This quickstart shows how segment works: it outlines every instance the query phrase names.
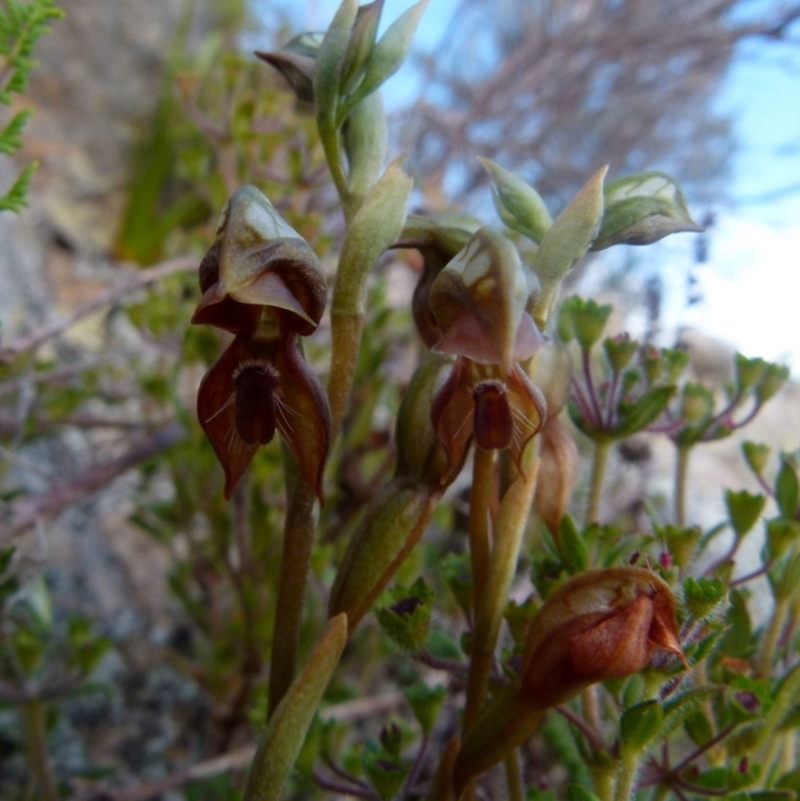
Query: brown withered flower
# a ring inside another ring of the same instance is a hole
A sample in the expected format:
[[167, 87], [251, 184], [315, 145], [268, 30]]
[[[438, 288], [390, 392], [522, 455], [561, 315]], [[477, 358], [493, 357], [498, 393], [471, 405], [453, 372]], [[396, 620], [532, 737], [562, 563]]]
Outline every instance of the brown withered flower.
[[439, 274], [430, 288], [430, 309], [442, 334], [432, 348], [435, 352], [452, 354], [458, 357], [451, 373], [434, 398], [431, 410], [432, 423], [448, 455], [448, 470], [444, 480], [450, 480], [461, 464], [472, 439], [484, 450], [507, 449], [521, 473], [522, 457], [526, 445], [543, 426], [547, 406], [542, 394], [518, 363], [530, 357], [545, 341], [526, 308], [534, 287], [532, 274], [526, 273], [513, 244], [502, 235], [487, 228], [481, 228]]
[[250, 185], [237, 191], [223, 209], [215, 241], [200, 265], [199, 278], [203, 294], [192, 319], [193, 324], [209, 324], [236, 334], [235, 339], [205, 375], [198, 392], [198, 417], [226, 473], [225, 495], [227, 499], [260, 445], [268, 444], [278, 431], [288, 445], [303, 474], [322, 501], [322, 474], [329, 444], [331, 423], [327, 394], [302, 358], [298, 337], [314, 332], [324, 311], [327, 287], [320, 263], [310, 246], [280, 217], [266, 196]]
[[500, 690], [484, 708], [465, 740], [456, 760], [453, 779], [457, 798], [470, 781], [510, 754], [534, 732], [546, 709], [567, 701], [589, 685], [609, 679], [627, 677], [646, 667], [654, 651], [659, 650], [675, 655], [686, 665], [680, 645], [675, 615], [675, 602], [669, 586], [649, 569], [623, 566], [586, 571], [568, 580], [549, 597], [531, 622], [527, 636], [521, 671], [511, 686]]
[[564, 702], [589, 685], [609, 679], [626, 677], [643, 669], [649, 662], [654, 651], [661, 650], [675, 655], [685, 663], [679, 640], [675, 614], [675, 602], [669, 586], [651, 570], [630, 566], [588, 570], [570, 579], [551, 595], [533, 620], [527, 636], [520, 676], [520, 694], [537, 708], [546, 708]]

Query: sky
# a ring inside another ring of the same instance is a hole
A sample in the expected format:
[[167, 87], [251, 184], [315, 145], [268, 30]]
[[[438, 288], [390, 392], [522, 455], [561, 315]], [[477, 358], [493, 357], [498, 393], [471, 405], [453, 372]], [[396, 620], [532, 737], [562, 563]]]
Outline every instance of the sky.
[[[800, 46], [772, 46], [767, 57], [762, 46], [750, 44], [739, 50], [717, 99], [718, 109], [732, 117], [739, 145], [732, 159], [731, 203], [719, 209], [711, 236], [708, 262], [696, 268], [693, 264], [694, 236], [673, 236], [654, 247], [653, 256], [665, 262], [664, 280], [667, 291], [665, 327], [693, 326], [750, 356], [759, 356], [789, 365], [795, 378], [800, 380]], [[457, 0], [430, 0], [415, 40], [415, 48], [432, 51], [444, 33]], [[308, 0], [304, 3], [280, 0], [302, 30], [320, 30], [326, 27], [338, 7], [338, 0]], [[387, 85], [391, 105], [401, 106], [412, 100], [419, 88], [412, 69], [406, 65]], [[386, 0], [382, 17], [382, 30], [412, 4], [411, 0]], [[701, 301], [687, 307], [685, 286], [690, 270], [697, 282], [694, 288]]]

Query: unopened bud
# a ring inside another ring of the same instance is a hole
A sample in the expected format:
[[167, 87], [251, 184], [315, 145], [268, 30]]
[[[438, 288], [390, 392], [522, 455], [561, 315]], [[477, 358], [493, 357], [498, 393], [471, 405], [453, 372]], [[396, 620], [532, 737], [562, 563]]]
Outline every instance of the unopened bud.
[[557, 540], [561, 520], [568, 509], [577, 482], [580, 460], [576, 444], [564, 425], [556, 418], [548, 418], [541, 434], [539, 473], [536, 486], [535, 503], [537, 511], [550, 532]]

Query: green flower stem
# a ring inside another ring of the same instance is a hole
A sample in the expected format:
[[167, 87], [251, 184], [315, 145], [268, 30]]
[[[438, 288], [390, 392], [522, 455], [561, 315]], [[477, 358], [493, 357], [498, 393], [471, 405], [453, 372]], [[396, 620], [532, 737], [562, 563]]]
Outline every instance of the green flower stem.
[[284, 450], [284, 465], [288, 495], [280, 576], [276, 606], [271, 656], [268, 702], [268, 718], [272, 715], [294, 680], [307, 577], [317, 519], [314, 490], [300, 474], [292, 457]]
[[504, 762], [505, 767], [509, 801], [525, 801], [525, 789], [521, 773], [518, 752], [515, 750], [507, 756]]
[[332, 423], [331, 442], [336, 442], [350, 399], [357, 362], [365, 315], [358, 313], [334, 313], [331, 318], [332, 338], [332, 347], [330, 376], [328, 386], [328, 393], [331, 410]]
[[675, 480], [675, 522], [678, 527], [683, 528], [686, 526], [686, 494], [688, 478], [688, 474], [689, 458], [691, 450], [691, 446], [686, 444], [679, 444], [677, 447], [677, 456]]
[[28, 755], [33, 775], [36, 779], [39, 791], [39, 797], [44, 801], [58, 801], [59, 796], [47, 748], [46, 731], [46, 706], [42, 700], [36, 698], [25, 702], [22, 706], [21, 710], [28, 742]]
[[586, 525], [598, 522], [600, 502], [611, 445], [611, 441], [595, 441], [592, 466], [589, 497], [585, 519]]
[[614, 794], [614, 773], [612, 767], [608, 764], [603, 764], [594, 768], [592, 772], [596, 794], [601, 801], [612, 801]]
[[614, 801], [628, 801], [632, 798], [635, 791], [636, 778], [638, 774], [641, 750], [623, 747], [620, 762]]
[[495, 485], [495, 451], [487, 451], [475, 446], [473, 469], [473, 479], [470, 494], [469, 536], [473, 585], [473, 606], [475, 611], [479, 610], [488, 575], [491, 552], [491, 508]]
[[507, 600], [508, 592], [516, 571], [518, 555], [535, 489], [539, 463], [537, 454], [526, 467], [526, 476], [518, 479], [511, 485], [502, 499], [496, 520], [494, 547], [491, 556], [486, 586], [476, 617], [462, 733], [465, 739], [485, 702], [488, 689], [494, 652]]
[[774, 612], [763, 644], [763, 648], [759, 660], [759, 673], [767, 678], [770, 674], [776, 648], [781, 634], [785, 626], [789, 608], [789, 600], [785, 598], [777, 600]]

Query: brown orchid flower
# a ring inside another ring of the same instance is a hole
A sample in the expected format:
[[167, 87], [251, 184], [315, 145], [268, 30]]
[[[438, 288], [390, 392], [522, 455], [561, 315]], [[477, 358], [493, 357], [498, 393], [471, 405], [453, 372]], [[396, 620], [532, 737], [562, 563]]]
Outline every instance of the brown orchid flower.
[[533, 277], [525, 272], [513, 243], [500, 234], [481, 227], [433, 281], [430, 291], [430, 307], [441, 335], [432, 348], [436, 352], [452, 354], [458, 357], [451, 373], [434, 398], [431, 410], [432, 423], [448, 455], [448, 469], [443, 481], [452, 480], [474, 436], [477, 445], [485, 450], [507, 449], [521, 473], [522, 457], [527, 444], [543, 425], [546, 413], [546, 403], [543, 395], [518, 363], [529, 358], [545, 341], [525, 307], [532, 292]]
[[238, 335], [203, 378], [198, 393], [198, 414], [200, 422], [222, 465], [226, 476], [225, 497], [229, 499], [233, 489], [260, 446], [271, 442], [277, 431], [283, 437], [306, 479], [322, 502], [322, 476], [329, 445], [331, 424], [329, 404], [324, 389], [303, 359], [295, 335], [267, 337], [256, 335]]
[[237, 336], [205, 376], [198, 391], [198, 417], [226, 473], [225, 495], [227, 499], [260, 445], [269, 443], [279, 431], [307, 480], [322, 501], [322, 474], [330, 439], [331, 421], [327, 395], [302, 358], [297, 336], [313, 333], [323, 313], [326, 299], [326, 283], [319, 261], [310, 246], [278, 214], [267, 198], [253, 186], [244, 187], [235, 193], [222, 211], [216, 239], [200, 265], [199, 278], [203, 294], [191, 323], [214, 325]]

